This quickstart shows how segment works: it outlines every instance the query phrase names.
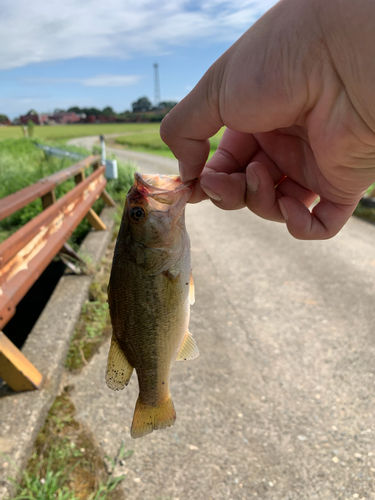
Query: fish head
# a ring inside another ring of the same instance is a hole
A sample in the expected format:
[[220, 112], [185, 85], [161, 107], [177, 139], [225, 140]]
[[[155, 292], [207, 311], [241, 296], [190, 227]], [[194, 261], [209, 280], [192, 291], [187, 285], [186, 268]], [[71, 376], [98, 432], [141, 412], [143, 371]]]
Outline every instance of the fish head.
[[148, 175], [135, 173], [135, 181], [127, 196], [123, 222], [126, 224], [128, 236], [134, 252], [137, 254], [137, 262], [147, 267], [168, 269], [171, 262], [181, 252], [188, 237], [185, 226], [185, 207], [190, 197], [195, 181], [183, 184], [179, 176], [163, 175]]

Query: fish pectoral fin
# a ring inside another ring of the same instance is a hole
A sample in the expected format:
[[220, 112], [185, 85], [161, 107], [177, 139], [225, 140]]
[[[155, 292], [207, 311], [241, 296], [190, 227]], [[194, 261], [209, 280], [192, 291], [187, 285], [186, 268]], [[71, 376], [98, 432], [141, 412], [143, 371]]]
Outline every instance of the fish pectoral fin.
[[192, 273], [191, 271], [190, 278], [190, 282], [189, 295], [190, 305], [193, 305], [195, 302], [195, 289], [193, 277]]
[[113, 390], [122, 390], [128, 383], [131, 377], [134, 368], [129, 363], [114, 333], [112, 336], [111, 344], [108, 357], [106, 375], [106, 382], [108, 387]]
[[185, 336], [181, 347], [176, 359], [176, 361], [181, 361], [193, 359], [199, 356], [199, 350], [195, 340], [194, 339], [191, 333], [188, 331]]
[[140, 438], [150, 433], [154, 430], [163, 429], [174, 425], [176, 418], [176, 414], [173, 402], [170, 395], [165, 402], [157, 406], [152, 406], [142, 402], [139, 397], [136, 404], [131, 430], [131, 438]]

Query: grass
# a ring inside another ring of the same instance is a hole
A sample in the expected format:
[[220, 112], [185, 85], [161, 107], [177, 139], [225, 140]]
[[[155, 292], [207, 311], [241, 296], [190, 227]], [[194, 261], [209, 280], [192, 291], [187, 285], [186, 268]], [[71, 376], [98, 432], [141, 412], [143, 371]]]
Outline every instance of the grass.
[[[118, 137], [114, 141], [124, 147], [125, 146], [129, 149], [137, 151], [151, 153], [174, 158], [173, 154], [165, 143], [161, 139], [158, 131], [156, 132], [145, 132]], [[210, 158], [216, 150], [224, 131], [224, 127], [210, 139]]]
[[133, 454], [132, 449], [126, 452], [122, 443], [115, 458], [107, 458], [111, 464], [111, 469], [108, 473], [103, 457], [97, 448], [90, 434], [74, 419], [75, 409], [67, 391], [57, 398], [48, 415], [46, 422], [37, 438], [32, 455], [19, 485], [13, 481], [17, 487], [17, 495], [10, 500], [120, 500], [124, 498], [116, 487], [126, 477], [123, 475], [116, 477], [114, 473], [117, 463], [128, 458]]
[[[112, 134], [115, 133], [121, 133], [151, 131], [159, 131], [160, 123], [111, 123], [109, 124], [77, 124], [46, 126], [35, 126], [33, 138], [37, 140], [51, 141], [56, 140], [66, 140], [77, 137]], [[0, 140], [14, 138], [20, 140], [23, 136], [22, 126], [10, 126], [0, 127]]]

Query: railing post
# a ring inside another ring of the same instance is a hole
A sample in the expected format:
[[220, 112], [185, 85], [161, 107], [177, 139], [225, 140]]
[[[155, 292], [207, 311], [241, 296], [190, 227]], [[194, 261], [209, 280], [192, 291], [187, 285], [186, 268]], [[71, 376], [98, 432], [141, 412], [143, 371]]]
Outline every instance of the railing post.
[[106, 157], [105, 140], [104, 135], [100, 135], [101, 149], [101, 163], [102, 165], [106, 165]]
[[5, 335], [4, 333], [0, 331], [0, 377], [7, 383], [9, 387], [15, 391], [21, 391], [39, 389], [41, 388], [43, 377], [39, 371], [35, 367], [22, 353]]

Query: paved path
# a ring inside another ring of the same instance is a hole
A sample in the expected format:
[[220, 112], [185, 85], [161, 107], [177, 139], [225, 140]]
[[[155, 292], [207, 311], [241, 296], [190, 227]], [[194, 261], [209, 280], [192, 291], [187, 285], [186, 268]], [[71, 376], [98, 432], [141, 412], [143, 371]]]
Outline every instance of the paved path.
[[[193, 361], [174, 364], [171, 388], [177, 412], [177, 421], [173, 428], [156, 432], [140, 440], [132, 440], [128, 434], [138, 390], [135, 376], [125, 391], [114, 393], [105, 386], [104, 377], [108, 346], [104, 346], [79, 376], [72, 378], [75, 389], [72, 395], [79, 420], [91, 429], [106, 455], [114, 456], [123, 440], [126, 449], [135, 451], [117, 470], [127, 474], [122, 486], [125, 500], [246, 500], [254, 498], [269, 500], [294, 500], [375, 499], [375, 306], [375, 228], [353, 217], [337, 238], [323, 242], [302, 242], [292, 239], [283, 225], [267, 222], [244, 210], [233, 212], [221, 211], [208, 202], [187, 207], [187, 225], [192, 244], [193, 271], [196, 290], [196, 302], [192, 309], [191, 328], [200, 349], [200, 357]], [[148, 169], [143, 157], [144, 171], [152, 171], [160, 160], [153, 158]]]
[[[118, 148], [106, 146], [106, 150], [107, 154], [115, 154], [118, 159], [123, 162], [131, 162], [136, 164], [138, 169], [144, 172], [173, 173], [178, 173], [178, 163], [176, 159], [168, 158], [161, 156], [152, 155], [145, 153]], [[90, 151], [95, 144], [98, 145], [100, 144], [98, 136], [91, 136], [87, 137], [77, 138], [68, 141], [68, 144], [86, 148]], [[127, 135], [126, 133], [109, 134], [105, 136], [106, 138], [111, 137], [115, 137]]]

